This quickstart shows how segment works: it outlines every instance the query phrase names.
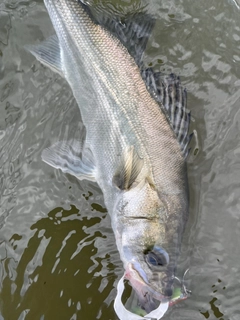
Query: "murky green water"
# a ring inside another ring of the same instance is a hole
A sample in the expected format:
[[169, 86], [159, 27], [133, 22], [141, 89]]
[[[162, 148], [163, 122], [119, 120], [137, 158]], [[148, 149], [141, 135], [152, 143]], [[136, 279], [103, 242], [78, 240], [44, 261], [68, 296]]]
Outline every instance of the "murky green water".
[[[70, 176], [53, 169], [42, 162], [40, 155], [43, 149], [61, 138], [67, 132], [73, 132], [81, 125], [79, 112], [68, 85], [59, 76], [43, 66], [24, 50], [23, 46], [42, 41], [54, 32], [42, 1], [0, 0], [0, 264], [0, 318], [5, 320], [100, 319], [104, 320], [117, 319], [113, 309], [113, 301], [116, 294], [116, 284], [124, 272], [115, 244], [109, 218], [105, 209], [102, 195], [97, 185], [86, 181], [80, 182]], [[192, 294], [189, 299], [170, 308], [164, 319], [189, 320], [207, 319], [240, 320], [239, 280], [240, 276], [239, 258], [240, 254], [239, 236], [240, 232], [240, 83], [240, 13], [237, 0], [181, 0], [153, 0], [147, 10], [158, 19], [145, 56], [146, 64], [166, 73], [174, 72], [181, 76], [182, 82], [188, 90], [188, 106], [193, 116], [192, 129], [198, 130], [199, 152], [197, 156], [191, 155], [189, 161], [189, 177], [191, 204], [189, 221], [184, 236], [178, 271], [180, 277], [188, 266], [190, 271], [187, 277]], [[134, 1], [118, 1], [117, 9], [128, 11], [134, 8]], [[102, 5], [111, 7], [107, 1]]]

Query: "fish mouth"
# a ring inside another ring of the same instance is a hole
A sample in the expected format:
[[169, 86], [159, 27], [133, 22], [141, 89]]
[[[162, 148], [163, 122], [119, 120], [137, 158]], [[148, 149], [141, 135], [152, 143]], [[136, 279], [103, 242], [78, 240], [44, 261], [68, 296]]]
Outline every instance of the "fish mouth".
[[[141, 308], [147, 312], [150, 312], [158, 307], [160, 303], [167, 303], [171, 306], [177, 303], [187, 299], [192, 292], [186, 288], [184, 281], [185, 276], [189, 269], [186, 270], [183, 276], [182, 280], [174, 276], [166, 281], [162, 287], [167, 294], [164, 294], [154, 289], [149, 283], [145, 275], [142, 270], [139, 270], [138, 264], [134, 263], [129, 263], [124, 274], [124, 278], [128, 280], [137, 295], [139, 304]], [[175, 287], [172, 280], [177, 280], [178, 286]], [[173, 285], [175, 290], [173, 292]]]
[[129, 281], [132, 287], [136, 293], [138, 297], [139, 303], [142, 309], [143, 309], [147, 312], [150, 312], [158, 307], [160, 301], [164, 303], [170, 301], [172, 294], [172, 289], [168, 289], [164, 290], [169, 293], [168, 294], [164, 294], [156, 290], [151, 286], [146, 278], [147, 277], [143, 275], [143, 273], [140, 274], [136, 267], [135, 267], [133, 263], [129, 263], [126, 269], [124, 277]]

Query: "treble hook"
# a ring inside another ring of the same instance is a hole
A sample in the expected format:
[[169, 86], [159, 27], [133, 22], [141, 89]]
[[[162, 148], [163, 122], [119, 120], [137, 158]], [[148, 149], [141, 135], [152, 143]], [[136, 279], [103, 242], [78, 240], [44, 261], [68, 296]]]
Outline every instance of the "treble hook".
[[188, 273], [190, 269], [188, 268], [184, 273], [181, 281], [179, 278], [175, 276], [174, 278], [181, 284], [181, 288], [184, 294], [188, 296], [189, 295], [191, 294], [191, 290], [187, 289], [184, 283], [185, 277], [187, 273]]
[[188, 272], [189, 272], [190, 268], [186, 269], [186, 270], [183, 275], [182, 282], [182, 287], [184, 291], [184, 292], [186, 295], [190, 295], [191, 294], [191, 290], [187, 289], [184, 283], [185, 277]]

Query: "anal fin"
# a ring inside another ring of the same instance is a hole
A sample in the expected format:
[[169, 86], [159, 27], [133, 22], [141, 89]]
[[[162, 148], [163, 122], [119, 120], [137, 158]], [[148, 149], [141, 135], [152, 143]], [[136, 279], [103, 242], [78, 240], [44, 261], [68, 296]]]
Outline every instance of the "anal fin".
[[25, 46], [27, 50], [33, 54], [40, 62], [49, 67], [54, 71], [58, 73], [62, 76], [63, 76], [62, 70], [61, 55], [61, 50], [59, 45], [59, 41], [56, 35], [53, 35], [41, 43], [36, 45], [29, 45]]

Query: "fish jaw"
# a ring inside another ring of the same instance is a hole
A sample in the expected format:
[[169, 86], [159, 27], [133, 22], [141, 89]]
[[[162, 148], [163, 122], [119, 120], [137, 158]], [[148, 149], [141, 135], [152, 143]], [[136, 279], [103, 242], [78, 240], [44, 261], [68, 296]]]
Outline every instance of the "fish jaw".
[[189, 295], [185, 293], [181, 292], [178, 297], [175, 298], [171, 296], [164, 295], [158, 291], [152, 288], [150, 284], [143, 279], [147, 277], [144, 274], [143, 278], [134, 267], [134, 263], [129, 263], [124, 274], [124, 278], [128, 280], [133, 288], [137, 295], [141, 306], [146, 312], [150, 312], [155, 309], [156, 309], [159, 302], [164, 303], [168, 302], [170, 307], [178, 303], [187, 299]]
[[158, 291], [157, 291], [151, 286], [146, 277], [143, 270], [142, 271], [140, 275], [139, 269], [139, 267], [137, 271], [135, 267], [136, 263], [129, 263], [125, 271], [125, 279], [129, 280], [130, 283], [132, 287], [136, 293], [138, 297], [141, 307], [148, 312], [154, 310], [159, 302], [166, 302], [170, 301], [171, 296], [168, 296], [164, 295]]

